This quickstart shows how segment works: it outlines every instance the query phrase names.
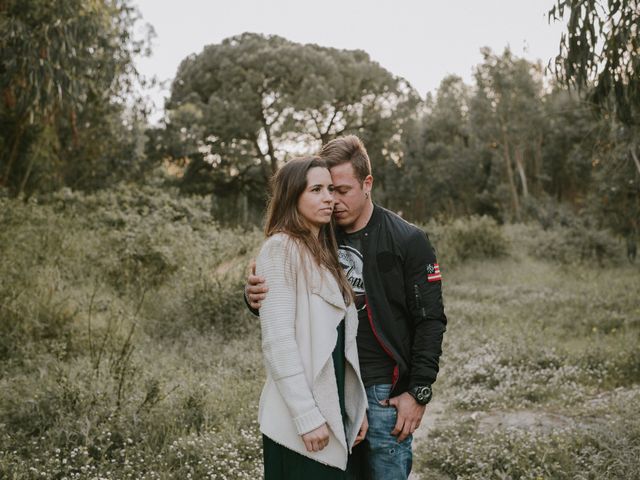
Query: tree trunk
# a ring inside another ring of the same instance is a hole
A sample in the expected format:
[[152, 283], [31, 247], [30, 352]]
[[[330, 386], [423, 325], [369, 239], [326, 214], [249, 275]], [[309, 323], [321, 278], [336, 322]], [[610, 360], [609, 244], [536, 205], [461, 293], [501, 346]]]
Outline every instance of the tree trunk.
[[16, 132], [14, 138], [13, 144], [11, 148], [5, 169], [2, 179], [2, 184], [6, 186], [10, 177], [13, 166], [18, 155], [18, 151], [22, 138], [24, 131], [24, 123], [22, 120], [18, 120], [16, 127]]
[[339, 110], [336, 106], [335, 109], [331, 119], [327, 127], [324, 132], [320, 134], [322, 145], [324, 145], [328, 142], [330, 137], [329, 133], [334, 122], [339, 112]]
[[519, 200], [514, 178], [514, 174], [511, 161], [507, 139], [503, 129], [503, 145], [505, 165], [512, 198], [512, 205], [514, 213], [515, 220], [520, 221], [520, 207]]
[[540, 134], [535, 144], [534, 161], [534, 176], [533, 181], [535, 184], [535, 188], [534, 193], [538, 194], [544, 191], [544, 185], [542, 185], [541, 177], [542, 167], [542, 148], [543, 138], [542, 134]]
[[24, 175], [20, 184], [19, 189], [17, 193], [17, 197], [19, 197], [23, 193], [26, 186], [29, 178], [31, 174], [34, 162], [34, 156], [35, 155], [31, 154], [28, 161], [27, 169]]
[[275, 155], [275, 150], [272, 141], [270, 130], [270, 127], [263, 115], [262, 122], [266, 137], [268, 150], [268, 155], [270, 160], [271, 168], [271, 173], [274, 174], [277, 172], [278, 168], [277, 163], [277, 159]]
[[523, 197], [526, 198], [528, 197], [528, 188], [526, 174], [524, 169], [522, 149], [519, 146], [515, 151], [515, 160], [522, 186]]
[[637, 156], [635, 150], [635, 146], [632, 145], [630, 149], [630, 152], [635, 164], [635, 165], [640, 175], [640, 161]]
[[266, 185], [268, 185], [270, 176], [271, 176], [270, 171], [270, 167], [269, 162], [265, 155], [262, 151], [258, 142], [257, 136], [254, 136], [252, 139], [254, 146], [256, 150], [256, 154], [260, 157], [260, 164], [264, 180]]

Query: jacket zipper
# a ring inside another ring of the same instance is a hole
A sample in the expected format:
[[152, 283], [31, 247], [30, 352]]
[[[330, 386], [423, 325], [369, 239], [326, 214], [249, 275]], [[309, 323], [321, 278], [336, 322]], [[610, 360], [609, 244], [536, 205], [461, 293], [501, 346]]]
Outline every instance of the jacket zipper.
[[387, 355], [393, 360], [395, 364], [393, 372], [391, 389], [390, 392], [394, 389], [399, 379], [399, 366], [394, 357], [392, 353], [389, 349], [384, 343], [381, 339], [374, 325], [371, 311], [368, 300], [365, 295], [365, 302], [369, 323], [375, 338]]
[[421, 316], [424, 319], [422, 320], [426, 319], [426, 311], [423, 305], [422, 304], [419, 292], [419, 288], [417, 284], [414, 284], [414, 293], [415, 297], [416, 305], [420, 310]]

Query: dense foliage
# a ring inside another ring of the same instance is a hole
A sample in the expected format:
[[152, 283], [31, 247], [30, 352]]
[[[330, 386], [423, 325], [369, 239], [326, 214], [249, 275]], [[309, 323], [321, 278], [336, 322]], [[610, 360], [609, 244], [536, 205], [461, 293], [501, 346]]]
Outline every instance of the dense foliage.
[[246, 33], [208, 46], [200, 53], [186, 58], [179, 67], [166, 108], [165, 127], [155, 131], [155, 143], [149, 147], [151, 154], [187, 163], [182, 184], [184, 189], [204, 193], [213, 192], [219, 200], [235, 203], [239, 195], [245, 196], [253, 209], [263, 205], [269, 178], [290, 156], [316, 152], [323, 143], [340, 134], [358, 133], [367, 144], [381, 193], [387, 185], [392, 192], [397, 186], [386, 182], [386, 172], [400, 152], [398, 134], [418, 103], [418, 95], [406, 81], [393, 75], [375, 62], [364, 51], [350, 51], [295, 43], [280, 37]]
[[107, 185], [120, 178], [132, 178], [139, 174], [143, 144], [142, 137], [144, 113], [132, 98], [138, 76], [133, 64], [134, 59], [144, 51], [147, 40], [134, 38], [133, 29], [140, 17], [129, 0], [105, 0], [88, 2], [79, 0], [8, 0], [0, 3], [0, 152], [0, 185], [7, 186], [14, 195], [30, 194], [35, 190], [50, 190], [64, 186], [91, 189]]
[[567, 31], [561, 38], [559, 55], [555, 58], [556, 75], [566, 84], [587, 91], [589, 97], [597, 106], [609, 109], [623, 124], [640, 126], [640, 59], [638, 55], [640, 48], [640, 2], [636, 0], [558, 0], [549, 12], [549, 18], [558, 21], [568, 16]]
[[[149, 43], [132, 35], [140, 16], [127, 0], [91, 2], [32, 0], [0, 3], [0, 88], [0, 181], [13, 196], [62, 188], [93, 190], [106, 187], [121, 179], [139, 180], [150, 167], [165, 166], [183, 194], [210, 194], [217, 221], [234, 225], [258, 224], [262, 218], [269, 176], [291, 156], [312, 152], [337, 135], [354, 132], [364, 140], [372, 160], [375, 179], [374, 200], [417, 222], [471, 215], [488, 216], [499, 222], [537, 221], [546, 228], [562, 225], [561, 211], [581, 216], [586, 228], [609, 228], [635, 246], [640, 230], [640, 166], [637, 127], [632, 116], [637, 110], [637, 4], [632, 0], [614, 2], [558, 1], [549, 15], [557, 20], [569, 16], [567, 35], [563, 39], [554, 80], [541, 65], [516, 56], [508, 49], [499, 54], [484, 48], [471, 85], [454, 76], [444, 78], [438, 90], [422, 101], [409, 83], [381, 67], [364, 52], [295, 43], [282, 37], [243, 33], [184, 58], [173, 81], [162, 124], [149, 129], [144, 123], [144, 108], [130, 100], [138, 77], [132, 62]], [[592, 110], [591, 100], [615, 97], [615, 107]], [[578, 84], [580, 93], [568, 88]]]

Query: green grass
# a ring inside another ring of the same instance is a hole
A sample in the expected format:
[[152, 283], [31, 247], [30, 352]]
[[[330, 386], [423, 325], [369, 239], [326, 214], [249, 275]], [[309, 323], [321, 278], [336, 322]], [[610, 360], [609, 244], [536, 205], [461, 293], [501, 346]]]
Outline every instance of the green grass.
[[[245, 270], [261, 240], [261, 232], [220, 229], [211, 218], [207, 199], [182, 199], [174, 193], [123, 186], [91, 196], [60, 192], [41, 205], [0, 199], [0, 479], [178, 478], [252, 479], [261, 477], [261, 439], [256, 422], [258, 400], [264, 377], [258, 323], [246, 310], [240, 294]], [[638, 478], [640, 379], [640, 287], [638, 267], [553, 261], [539, 258], [534, 249], [536, 234], [548, 240], [554, 235], [529, 227], [500, 227], [485, 218], [436, 226], [432, 239], [449, 243], [441, 250], [449, 324], [436, 396], [445, 406], [444, 418], [416, 452], [415, 470], [425, 472], [424, 478]], [[520, 413], [544, 419], [540, 427], [501, 426], [497, 420]]]
[[[468, 263], [451, 272], [446, 279], [445, 290], [449, 321], [442, 368], [436, 391], [448, 410], [416, 453], [417, 469], [426, 478], [495, 479], [640, 479], [640, 282], [639, 267], [621, 265], [607, 268], [573, 264], [569, 267], [523, 255], [518, 258]], [[510, 423], [509, 418], [521, 419]]]
[[206, 478], [255, 478], [260, 470], [260, 437], [254, 420], [263, 375], [258, 323], [246, 310], [240, 295], [243, 273], [261, 237], [258, 231], [222, 230], [211, 220], [206, 202], [180, 199], [164, 192], [140, 192], [123, 187], [119, 192], [104, 192], [99, 196], [62, 198], [44, 206], [3, 200], [0, 234], [0, 428], [0, 478]]

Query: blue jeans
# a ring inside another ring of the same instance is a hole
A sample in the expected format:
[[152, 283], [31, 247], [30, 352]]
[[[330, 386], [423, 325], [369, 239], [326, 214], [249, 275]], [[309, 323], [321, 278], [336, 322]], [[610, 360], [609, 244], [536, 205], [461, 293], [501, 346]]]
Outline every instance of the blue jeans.
[[407, 480], [412, 468], [412, 436], [407, 437], [403, 442], [398, 443], [397, 437], [390, 435], [396, 424], [397, 414], [395, 407], [382, 405], [383, 400], [388, 400], [391, 388], [390, 384], [372, 385], [366, 388], [369, 406], [368, 415], [369, 428], [366, 436], [369, 446], [369, 463], [371, 470], [371, 479], [376, 480]]

